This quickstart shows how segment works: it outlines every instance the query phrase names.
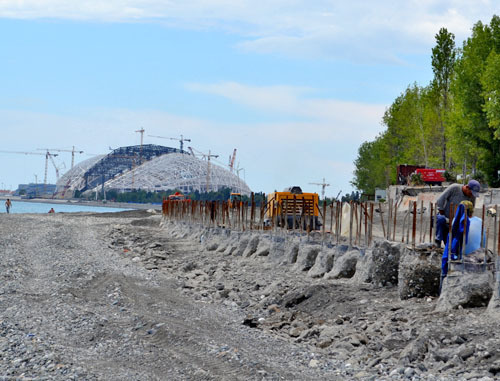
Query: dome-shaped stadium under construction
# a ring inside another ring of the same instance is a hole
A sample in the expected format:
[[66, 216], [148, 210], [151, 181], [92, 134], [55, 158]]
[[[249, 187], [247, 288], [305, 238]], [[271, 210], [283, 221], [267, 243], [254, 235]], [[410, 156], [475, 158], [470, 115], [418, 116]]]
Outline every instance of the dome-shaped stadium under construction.
[[173, 190], [179, 190], [184, 193], [195, 192], [217, 191], [223, 188], [228, 188], [235, 192], [250, 196], [251, 191], [247, 184], [236, 175], [212, 162], [200, 159], [187, 152], [174, 148], [150, 144], [150, 145], [120, 147], [105, 155], [99, 155], [88, 159], [76, 165], [62, 176], [57, 182], [56, 197], [65, 198], [72, 198], [76, 191], [83, 193], [100, 191], [103, 189], [124, 192], [135, 190], [142, 190], [154, 192]]

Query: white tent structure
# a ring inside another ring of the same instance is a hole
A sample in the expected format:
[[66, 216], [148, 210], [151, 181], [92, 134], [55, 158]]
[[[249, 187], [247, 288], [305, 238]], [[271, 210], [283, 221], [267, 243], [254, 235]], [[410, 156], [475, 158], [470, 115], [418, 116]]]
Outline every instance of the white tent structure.
[[[176, 189], [182, 192], [187, 193], [194, 191], [204, 192], [207, 191], [217, 191], [222, 188], [229, 188], [234, 192], [250, 195], [251, 191], [249, 187], [240, 179], [236, 175], [221, 167], [187, 154], [172, 153], [157, 157], [125, 173], [110, 180], [105, 183], [105, 189], [115, 189], [119, 190], [138, 189], [150, 191], [163, 191]], [[210, 171], [207, 182], [207, 176], [210, 166]]]
[[151, 154], [147, 158], [145, 148], [139, 150], [136, 146], [119, 148], [107, 155], [97, 156], [80, 163], [61, 177], [57, 184], [57, 196], [62, 197], [71, 197], [75, 191], [87, 191], [116, 190], [125, 192], [138, 189], [155, 192], [170, 190], [179, 190], [184, 193], [195, 192], [217, 191], [223, 188], [228, 188], [235, 192], [250, 196], [251, 191], [247, 184], [237, 176], [229, 171], [213, 163], [198, 158], [185, 152], [167, 147], [155, 146], [150, 147]]

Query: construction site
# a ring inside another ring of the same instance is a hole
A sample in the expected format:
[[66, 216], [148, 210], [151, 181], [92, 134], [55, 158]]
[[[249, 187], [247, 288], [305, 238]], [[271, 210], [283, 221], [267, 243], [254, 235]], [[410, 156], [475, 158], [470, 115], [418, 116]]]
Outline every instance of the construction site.
[[[15, 195], [24, 194], [34, 197], [47, 197], [59, 199], [69, 199], [75, 197], [75, 194], [86, 196], [93, 194], [105, 200], [108, 191], [129, 192], [139, 190], [150, 192], [157, 192], [177, 190], [187, 194], [191, 192], [215, 192], [225, 188], [239, 194], [249, 196], [252, 191], [240, 176], [240, 168], [235, 167], [236, 148], [229, 158], [228, 165], [216, 160], [219, 156], [210, 152], [204, 153], [192, 147], [184, 148], [184, 142], [191, 141], [182, 137], [178, 138], [153, 137], [180, 141], [180, 148], [175, 148], [152, 144], [143, 144], [143, 137], [145, 129], [137, 130], [141, 135], [141, 145], [119, 147], [106, 154], [94, 155], [90, 158], [75, 164], [75, 154], [81, 154], [85, 152], [75, 149], [42, 149], [46, 152], [0, 151], [0, 153], [45, 156], [45, 167], [43, 179], [34, 183], [20, 185]], [[64, 166], [54, 161], [62, 152], [71, 152], [71, 168], [62, 174]], [[48, 184], [47, 179], [50, 166], [55, 170], [56, 184]]]

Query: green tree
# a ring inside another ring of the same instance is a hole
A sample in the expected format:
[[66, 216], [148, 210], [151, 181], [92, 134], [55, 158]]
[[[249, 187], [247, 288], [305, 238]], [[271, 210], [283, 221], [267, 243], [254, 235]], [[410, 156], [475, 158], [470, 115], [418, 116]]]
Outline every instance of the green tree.
[[441, 155], [443, 168], [447, 168], [447, 136], [446, 119], [450, 109], [450, 85], [456, 58], [455, 37], [453, 33], [448, 32], [446, 28], [441, 28], [435, 37], [436, 41], [436, 45], [432, 50], [432, 66], [434, 74], [434, 78], [432, 85], [436, 95], [435, 99], [439, 118], [439, 139], [441, 143]]
[[350, 182], [353, 186], [364, 193], [370, 194], [374, 194], [376, 188], [384, 188], [390, 184], [391, 172], [386, 170], [386, 148], [382, 136], [379, 136], [374, 142], [365, 142], [358, 148], [358, 156], [354, 163], [355, 167], [353, 180]]
[[[476, 23], [472, 30], [472, 36], [465, 41], [455, 68], [455, 72], [451, 87], [454, 98], [454, 133], [455, 145], [462, 148], [464, 160], [472, 153], [472, 160], [477, 162], [479, 169], [484, 172], [489, 184], [493, 186], [500, 185], [496, 170], [500, 167], [500, 146], [495, 134], [495, 114], [492, 109], [495, 99], [493, 91], [495, 84], [494, 79], [496, 75], [493, 65], [498, 61], [494, 54], [500, 52], [500, 18], [494, 15], [489, 26], [480, 22]], [[490, 125], [489, 117], [493, 118]]]

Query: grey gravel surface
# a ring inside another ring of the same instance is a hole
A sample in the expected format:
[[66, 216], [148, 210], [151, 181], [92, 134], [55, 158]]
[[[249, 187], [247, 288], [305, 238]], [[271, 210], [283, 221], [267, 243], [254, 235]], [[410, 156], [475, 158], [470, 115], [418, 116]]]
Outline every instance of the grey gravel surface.
[[167, 271], [149, 270], [109, 244], [109, 230], [121, 224], [131, 225], [128, 217], [57, 214], [53, 215], [1, 215], [0, 224], [0, 380], [21, 379], [94, 380], [229, 380], [320, 379], [323, 371], [309, 366], [313, 355], [306, 347], [285, 341], [242, 324], [244, 317], [241, 310], [195, 300], [180, 292], [176, 279]]
[[[239, 243], [236, 250], [226, 250], [223, 241], [200, 228], [170, 223], [160, 226], [160, 216], [138, 211], [100, 214], [1, 215], [0, 223], [0, 380], [34, 379], [39, 380], [423, 380], [495, 380], [500, 373], [500, 330], [496, 318], [485, 313], [485, 308], [461, 309], [450, 312], [435, 312], [436, 298], [400, 300], [396, 287], [378, 287], [342, 279], [313, 278], [293, 264], [279, 264], [269, 259], [265, 250], [247, 251]], [[210, 239], [211, 244], [207, 246], [202, 241]]]

